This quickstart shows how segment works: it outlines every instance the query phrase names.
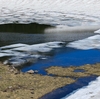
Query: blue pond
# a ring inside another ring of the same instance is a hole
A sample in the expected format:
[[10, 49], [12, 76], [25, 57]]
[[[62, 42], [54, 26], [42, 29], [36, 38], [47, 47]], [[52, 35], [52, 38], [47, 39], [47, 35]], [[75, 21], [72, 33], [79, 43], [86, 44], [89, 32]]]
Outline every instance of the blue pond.
[[62, 48], [54, 50], [51, 54], [52, 54], [52, 56], [48, 58], [43, 60], [43, 59], [38, 60], [36, 63], [32, 64], [29, 66], [27, 66], [21, 69], [23, 73], [24, 72], [25, 72], [31, 69], [36, 70], [38, 70], [39, 73], [45, 75], [47, 74], [44, 69], [49, 67], [52, 66], [62, 66], [64, 67], [73, 66], [71, 65], [75, 66], [79, 66], [87, 64], [92, 64], [99, 63], [100, 61], [100, 50], [95, 49], [85, 50], [79, 50], [68, 48]]

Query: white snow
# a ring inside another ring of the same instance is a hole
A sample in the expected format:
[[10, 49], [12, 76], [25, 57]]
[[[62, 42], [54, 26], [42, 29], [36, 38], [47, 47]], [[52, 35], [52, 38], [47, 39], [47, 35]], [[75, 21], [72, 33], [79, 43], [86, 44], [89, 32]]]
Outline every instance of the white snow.
[[[27, 46], [23, 47], [14, 48], [11, 50], [24, 51], [32, 51], [45, 52], [49, 52], [54, 48], [58, 48], [62, 46], [64, 43], [65, 42], [56, 41], [55, 42], [51, 42], [38, 44], [30, 45], [28, 48]], [[61, 43], [62, 45], [60, 45]]]
[[19, 43], [20, 44], [14, 44], [6, 46], [1, 47], [1, 49], [6, 49], [11, 48], [9, 49], [17, 47], [29, 46], [27, 44], [23, 44]]
[[70, 26], [71, 25], [75, 26], [78, 25], [78, 26], [83, 25], [96, 25], [100, 24], [100, 1], [98, 0], [54, 0], [20, 0], [0, 0], [0, 24], [10, 23], [15, 22], [23, 23], [28, 24], [26, 23], [36, 22], [42, 24], [60, 25], [66, 25]]
[[73, 48], [86, 50], [89, 49], [100, 49], [100, 35], [97, 35], [93, 36], [80, 40], [72, 42], [65, 46], [68, 47], [72, 47]]
[[95, 33], [100, 33], [100, 29], [95, 31], [93, 32]]
[[10, 56], [12, 57], [3, 63], [6, 64], [12, 64], [14, 66], [19, 66], [27, 63], [28, 62], [37, 61], [35, 60], [39, 58], [46, 59], [47, 59], [46, 55], [45, 57], [40, 56], [42, 55], [37, 52], [45, 53], [43, 52], [49, 52], [55, 48], [57, 48], [61, 47], [65, 44], [64, 42], [56, 41], [54, 42], [50, 42], [38, 44], [29, 45], [25, 44], [14, 44], [1, 47], [0, 48], [1, 49], [0, 52], [0, 57]]
[[90, 82], [89, 85], [80, 89], [76, 90], [77, 91], [73, 93], [69, 96], [67, 96], [65, 97], [60, 99], [100, 99], [100, 86], [99, 88], [100, 84], [100, 77], [99, 77], [94, 81]]
[[8, 56], [12, 56], [12, 54], [6, 53], [0, 53], [0, 57]]

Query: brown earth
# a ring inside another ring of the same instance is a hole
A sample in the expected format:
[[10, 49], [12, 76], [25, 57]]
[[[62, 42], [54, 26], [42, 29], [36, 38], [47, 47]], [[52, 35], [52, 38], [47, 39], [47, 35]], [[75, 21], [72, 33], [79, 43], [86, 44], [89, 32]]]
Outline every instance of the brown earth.
[[56, 89], [71, 83], [75, 82], [76, 81], [71, 78], [61, 77], [42, 76], [44, 75], [34, 74], [22, 73], [13, 68], [12, 68], [8, 66], [6, 66], [1, 63], [0, 64], [0, 98], [3, 99], [38, 99], [44, 95]]

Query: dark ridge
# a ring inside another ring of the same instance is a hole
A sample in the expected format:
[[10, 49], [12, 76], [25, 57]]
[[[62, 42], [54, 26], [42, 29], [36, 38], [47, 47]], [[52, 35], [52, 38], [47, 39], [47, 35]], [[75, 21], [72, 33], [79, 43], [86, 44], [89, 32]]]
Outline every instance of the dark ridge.
[[14, 33], [12, 32], [17, 33], [42, 33], [45, 31], [43, 30], [47, 28], [52, 26], [48, 25], [40, 24], [34, 23], [30, 23], [32, 24], [6, 24], [0, 25], [0, 32], [8, 32], [12, 33], [10, 32]]
[[59, 88], [55, 90], [50, 93], [47, 94], [40, 98], [41, 99], [62, 99], [60, 98], [67, 96], [65, 95], [69, 95], [74, 91], [78, 89], [84, 87], [82, 86], [87, 86], [89, 83], [90, 82], [96, 79], [97, 76], [93, 76], [92, 74], [92, 76], [80, 78], [74, 83], [67, 85], [61, 88]]

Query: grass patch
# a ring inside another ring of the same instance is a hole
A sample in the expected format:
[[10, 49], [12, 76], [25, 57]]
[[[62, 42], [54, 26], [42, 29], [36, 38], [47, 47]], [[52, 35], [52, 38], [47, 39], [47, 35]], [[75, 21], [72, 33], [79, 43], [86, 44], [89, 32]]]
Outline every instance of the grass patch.
[[[45, 76], [38, 74], [32, 74], [24, 73], [20, 72], [15, 69], [8, 66], [6, 66], [1, 63], [0, 64], [0, 97], [3, 99], [38, 99], [44, 95], [56, 89], [72, 83], [75, 82], [75, 79], [70, 78], [73, 77], [74, 77], [78, 78], [87, 76], [94, 75], [100, 76], [100, 64], [90, 65], [86, 65], [78, 67], [70, 66], [71, 67], [62, 68], [64, 67], [53, 66], [45, 70], [50, 74], [57, 75], [55, 76]], [[80, 72], [75, 72], [75, 70], [84, 70], [84, 72], [78, 71]]]
[[[93, 75], [100, 76], [100, 64], [98, 63], [99, 64], [89, 65], [89, 64], [82, 66], [78, 67], [72, 66], [64, 68], [64, 67], [53, 66], [49, 68], [48, 68], [45, 70], [49, 73], [47, 74], [52, 74], [57, 76], [64, 77], [68, 76], [71, 77], [78, 77], [76, 78], [83, 77]], [[84, 72], [80, 72], [82, 71], [78, 72], [73, 72], [76, 70], [84, 70]]]
[[45, 76], [37, 74], [20, 73], [19, 74], [17, 70], [13, 70], [13, 69], [0, 63], [0, 95], [1, 99], [38, 99], [44, 95], [56, 89], [64, 86], [71, 83], [75, 82], [75, 80], [71, 78], [61, 77], [57, 77]]

